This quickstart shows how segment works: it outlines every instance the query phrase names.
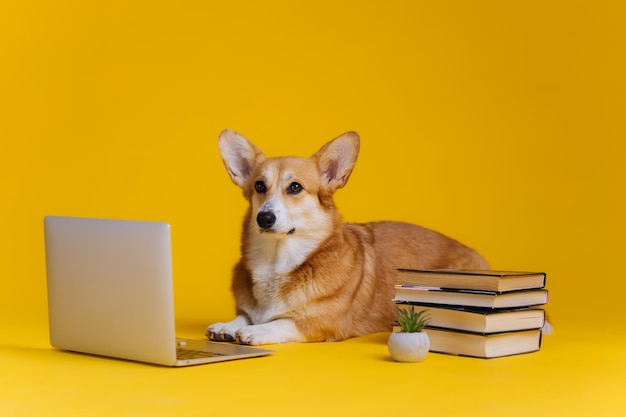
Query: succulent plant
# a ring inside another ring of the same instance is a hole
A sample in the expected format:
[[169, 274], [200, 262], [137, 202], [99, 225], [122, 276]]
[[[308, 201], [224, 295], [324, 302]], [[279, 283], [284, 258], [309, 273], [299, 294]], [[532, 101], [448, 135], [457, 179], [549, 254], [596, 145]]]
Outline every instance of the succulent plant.
[[423, 310], [415, 313], [414, 305], [410, 305], [408, 309], [406, 308], [400, 308], [397, 321], [400, 328], [402, 332], [409, 333], [413, 333], [422, 332], [423, 327], [425, 327], [429, 323], [430, 319], [425, 313], [429, 310]]

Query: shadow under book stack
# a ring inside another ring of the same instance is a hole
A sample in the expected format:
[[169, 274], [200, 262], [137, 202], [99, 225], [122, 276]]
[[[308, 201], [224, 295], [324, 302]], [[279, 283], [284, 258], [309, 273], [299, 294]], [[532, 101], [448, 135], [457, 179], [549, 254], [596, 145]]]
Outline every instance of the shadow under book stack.
[[[507, 356], [539, 351], [541, 343], [541, 329], [545, 323], [545, 313], [541, 306], [547, 302], [548, 292], [545, 288], [546, 274], [542, 272], [443, 270], [420, 270], [398, 269], [395, 301], [400, 309], [409, 309], [412, 305], [416, 311], [426, 310], [430, 320], [424, 331], [429, 335], [431, 352], [483, 358]], [[393, 331], [400, 331], [396, 324]]]

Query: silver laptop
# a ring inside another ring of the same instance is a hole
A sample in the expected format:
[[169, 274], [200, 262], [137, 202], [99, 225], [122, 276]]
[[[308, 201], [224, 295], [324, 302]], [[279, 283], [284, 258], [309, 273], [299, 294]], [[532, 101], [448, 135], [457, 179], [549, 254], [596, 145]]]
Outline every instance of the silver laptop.
[[51, 346], [60, 349], [169, 366], [184, 366], [267, 355], [274, 352], [270, 350], [199, 340], [177, 339], [175, 335], [170, 229], [168, 223], [94, 219], [49, 216], [44, 219], [50, 337]]

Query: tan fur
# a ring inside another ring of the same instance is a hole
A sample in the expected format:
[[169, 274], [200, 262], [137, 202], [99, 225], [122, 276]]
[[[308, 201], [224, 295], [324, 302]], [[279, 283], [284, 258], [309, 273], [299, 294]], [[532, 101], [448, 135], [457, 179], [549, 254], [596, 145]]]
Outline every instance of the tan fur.
[[[262, 152], [239, 134], [225, 130], [220, 136], [220, 150], [231, 179], [241, 188], [251, 205], [244, 219], [242, 238], [242, 258], [234, 269], [232, 288], [236, 303], [237, 319], [227, 323], [215, 323], [206, 330], [212, 340], [231, 341], [252, 344], [295, 342], [335, 341], [370, 333], [390, 330], [396, 316], [396, 310], [393, 300], [397, 267], [434, 269], [443, 268], [488, 269], [488, 264], [478, 253], [456, 241], [434, 231], [403, 222], [342, 223], [332, 198], [335, 191], [345, 185], [355, 164], [359, 148], [359, 139], [357, 133], [349, 132], [326, 144], [310, 158], [283, 157], [266, 159]], [[276, 215], [276, 223], [265, 231], [257, 221], [258, 212], [268, 212]], [[302, 190], [296, 194], [288, 192], [294, 183], [300, 184]], [[267, 189], [259, 193], [254, 185], [260, 181]]]

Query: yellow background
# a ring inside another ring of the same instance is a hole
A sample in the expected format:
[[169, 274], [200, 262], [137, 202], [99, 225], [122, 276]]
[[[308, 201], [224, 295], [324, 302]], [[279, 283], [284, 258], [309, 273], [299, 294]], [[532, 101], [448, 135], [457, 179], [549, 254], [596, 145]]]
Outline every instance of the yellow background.
[[[38, 1], [0, 2], [0, 295], [2, 387], [7, 415], [41, 415], [41, 409], [61, 409], [76, 400], [85, 415], [97, 413], [96, 401], [105, 413], [147, 415], [171, 411], [233, 410], [245, 385], [269, 385], [284, 393], [273, 408], [261, 387], [244, 409], [253, 414], [296, 415], [323, 410], [313, 405], [289, 412], [308, 393], [317, 405], [347, 400], [374, 413], [400, 406], [403, 384], [416, 380], [411, 393], [425, 389], [418, 380], [420, 369], [431, 381], [427, 408], [436, 413], [438, 400], [447, 411], [481, 415], [562, 409], [564, 398], [576, 397], [569, 415], [616, 411], [616, 385], [624, 376], [624, 317], [623, 310], [625, 241], [626, 69], [626, 11], [623, 1], [509, 2], [317, 1], [313, 2], [113, 1]], [[167, 397], [152, 385], [173, 372], [117, 362], [92, 362], [48, 350], [42, 220], [48, 214], [169, 221], [173, 229], [176, 306], [180, 324], [192, 334], [201, 334], [206, 324], [234, 316], [229, 286], [230, 269], [239, 256], [240, 222], [247, 205], [225, 172], [215, 143], [222, 128], [237, 129], [270, 155], [308, 155], [342, 132], [355, 129], [362, 136], [361, 155], [346, 189], [338, 191], [336, 201], [346, 221], [405, 220], [439, 230], [480, 250], [496, 269], [546, 270], [551, 296], [548, 309], [557, 330], [539, 354], [484, 362], [431, 355], [422, 368], [388, 367], [382, 335], [330, 345], [282, 346], [273, 358], [174, 371], [210, 381], [214, 372], [228, 382], [185, 397]], [[521, 398], [470, 404], [487, 390], [530, 389], [541, 378], [540, 402], [530, 406]], [[328, 370], [328, 374], [296, 379], [300, 396], [289, 397], [291, 373], [297, 366]], [[90, 371], [57, 380], [62, 366]], [[151, 389], [138, 396], [122, 396], [144, 382]], [[114, 382], [121, 374], [132, 375], [128, 391]], [[349, 372], [353, 377], [326, 386], [336, 372]], [[33, 385], [26, 375], [38, 375], [56, 383]], [[570, 384], [549, 395], [561, 378], [570, 378]], [[387, 388], [379, 391], [366, 381], [376, 381]], [[345, 369], [339, 366], [345, 355], [351, 356]], [[466, 375], [468, 380], [449, 381], [455, 375]], [[349, 348], [364, 354], [352, 358]], [[84, 380], [99, 381], [85, 388]]]

